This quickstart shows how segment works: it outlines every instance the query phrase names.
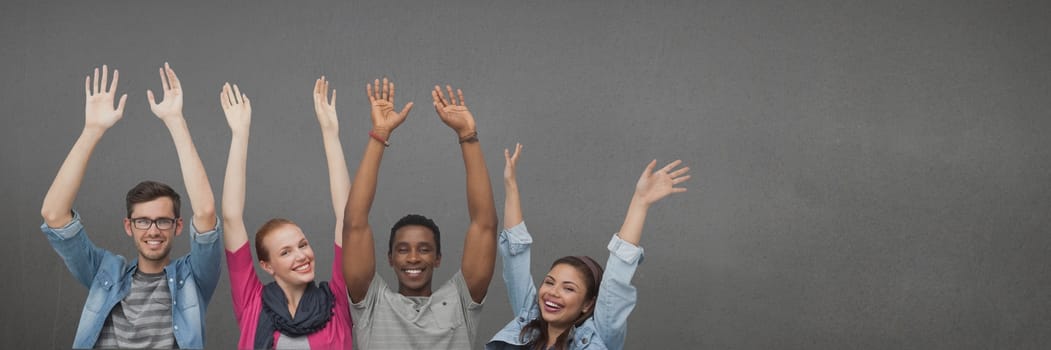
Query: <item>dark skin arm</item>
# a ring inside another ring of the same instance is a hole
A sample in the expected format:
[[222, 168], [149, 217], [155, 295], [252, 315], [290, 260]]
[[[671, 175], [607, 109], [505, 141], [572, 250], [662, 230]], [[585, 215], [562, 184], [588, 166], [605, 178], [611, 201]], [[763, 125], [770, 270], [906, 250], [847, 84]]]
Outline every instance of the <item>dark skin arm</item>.
[[444, 123], [455, 131], [461, 141], [460, 146], [463, 156], [466, 173], [466, 189], [470, 223], [464, 243], [464, 253], [461, 264], [461, 270], [473, 300], [478, 303], [483, 301], [494, 273], [497, 242], [497, 216], [488, 172], [480, 144], [477, 140], [475, 122], [473, 117], [465, 104], [462, 91], [458, 90], [454, 97], [451, 86], [446, 86], [449, 97], [445, 97], [440, 87], [435, 86], [432, 97], [436, 112]]
[[[365, 297], [369, 286], [375, 274], [375, 256], [373, 231], [368, 221], [368, 217], [375, 195], [380, 165], [385, 148], [384, 144], [370, 137], [350, 189], [348, 203], [345, 210], [343, 228], [343, 272], [349, 296], [352, 303], [360, 303]], [[394, 111], [394, 84], [385, 78], [381, 85], [378, 79], [372, 84], [367, 84], [366, 90], [371, 107], [372, 132], [384, 139], [389, 139], [392, 133], [406, 118], [413, 105], [411, 101], [399, 112]]]

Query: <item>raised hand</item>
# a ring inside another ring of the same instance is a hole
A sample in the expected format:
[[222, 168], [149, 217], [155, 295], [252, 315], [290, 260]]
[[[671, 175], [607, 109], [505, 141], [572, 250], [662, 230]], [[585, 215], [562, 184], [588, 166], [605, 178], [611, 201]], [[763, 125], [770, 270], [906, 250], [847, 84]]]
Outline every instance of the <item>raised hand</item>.
[[338, 120], [336, 110], [336, 90], [332, 89], [331, 101], [329, 100], [328, 93], [329, 84], [325, 77], [323, 76], [316, 80], [313, 95], [314, 107], [320, 126], [323, 131], [338, 132]]
[[456, 90], [458, 94], [454, 95], [451, 86], [446, 86], [449, 95], [448, 99], [444, 96], [440, 87], [437, 84], [432, 91], [432, 99], [436, 112], [444, 123], [455, 131], [460, 138], [470, 137], [472, 133], [476, 133], [475, 121], [473, 117], [465, 104], [462, 90], [458, 89]]
[[653, 171], [656, 164], [656, 159], [649, 163], [637, 182], [634, 197], [642, 201], [644, 204], [649, 205], [656, 202], [670, 194], [675, 193], [685, 192], [687, 188], [677, 187], [673, 187], [689, 179], [691, 175], [684, 175], [689, 171], [689, 167], [675, 168], [681, 164], [681, 160], [673, 161], [657, 171]]
[[119, 71], [114, 69], [112, 83], [108, 85], [108, 67], [103, 64], [101, 80], [99, 77], [99, 69], [95, 68], [93, 76], [86, 76], [85, 81], [85, 92], [86, 96], [85, 115], [85, 128], [93, 128], [102, 130], [106, 130], [116, 123], [122, 117], [125, 105], [127, 94], [123, 94], [115, 110], [113, 107], [115, 92], [118, 85], [119, 75]]
[[167, 62], [159, 70], [162, 84], [163, 94], [163, 101], [156, 104], [153, 90], [147, 90], [147, 96], [151, 111], [160, 119], [165, 122], [182, 118], [183, 96], [181, 85], [178, 78]]
[[251, 120], [251, 106], [250, 101], [247, 96], [239, 91], [239, 88], [235, 83], [231, 89], [231, 85], [227, 82], [223, 86], [220, 96], [221, 105], [229, 126], [234, 134], [246, 133], [249, 129]]
[[373, 131], [383, 137], [386, 137], [405, 120], [413, 105], [413, 101], [406, 104], [400, 112], [394, 112], [394, 106], [395, 88], [393, 82], [389, 82], [387, 78], [384, 78], [381, 87], [379, 78], [375, 80], [373, 85], [367, 83], [366, 90], [371, 106], [371, 117], [373, 124]]
[[516, 179], [516, 166], [519, 155], [522, 149], [522, 145], [520, 143], [516, 143], [515, 151], [512, 156], [509, 150], [505, 148], [504, 153], [505, 159], [504, 178], [505, 182], [514, 182]]

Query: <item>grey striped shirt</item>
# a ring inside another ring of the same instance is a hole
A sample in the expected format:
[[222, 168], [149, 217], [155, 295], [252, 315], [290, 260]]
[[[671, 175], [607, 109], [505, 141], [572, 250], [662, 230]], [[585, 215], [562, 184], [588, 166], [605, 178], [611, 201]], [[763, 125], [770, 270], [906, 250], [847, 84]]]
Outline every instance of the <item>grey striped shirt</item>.
[[130, 293], [119, 303], [115, 305], [103, 328], [94, 348], [175, 348], [177, 345], [173, 334], [172, 301], [171, 293], [163, 271], [156, 274], [148, 274], [137, 270], [133, 276]]
[[354, 323], [354, 349], [359, 350], [414, 349], [470, 349], [475, 338], [477, 326], [483, 304], [473, 302], [461, 271], [457, 272], [450, 280], [434, 291], [430, 297], [407, 297], [389, 288], [378, 274], [374, 276], [365, 297], [360, 303], [351, 305], [351, 312]]

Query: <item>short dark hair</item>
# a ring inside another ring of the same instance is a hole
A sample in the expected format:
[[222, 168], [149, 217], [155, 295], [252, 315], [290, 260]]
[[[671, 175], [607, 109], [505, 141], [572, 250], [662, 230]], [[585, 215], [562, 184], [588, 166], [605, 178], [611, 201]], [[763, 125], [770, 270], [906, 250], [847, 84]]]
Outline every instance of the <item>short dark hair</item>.
[[168, 197], [172, 200], [175, 218], [180, 218], [180, 208], [181, 204], [179, 194], [169, 186], [159, 182], [146, 180], [141, 182], [128, 191], [126, 197], [127, 218], [131, 218], [134, 204], [148, 202], [163, 197]]
[[426, 227], [433, 232], [436, 247], [435, 247], [437, 256], [441, 257], [440, 230], [433, 220], [421, 215], [415, 214], [408, 214], [397, 221], [391, 229], [390, 232], [388, 248], [388, 255], [391, 255], [396, 231], [405, 226], [413, 225]]

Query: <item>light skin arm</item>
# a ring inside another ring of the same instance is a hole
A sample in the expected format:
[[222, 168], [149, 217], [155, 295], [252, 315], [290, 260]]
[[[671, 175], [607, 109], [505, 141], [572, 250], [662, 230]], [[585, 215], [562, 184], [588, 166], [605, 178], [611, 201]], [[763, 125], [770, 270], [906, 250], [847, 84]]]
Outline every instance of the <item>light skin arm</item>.
[[245, 204], [247, 147], [249, 139], [251, 119], [251, 104], [246, 95], [242, 94], [236, 84], [231, 88], [230, 83], [225, 83], [220, 94], [220, 100], [225, 117], [231, 130], [231, 142], [224, 181], [222, 196], [222, 206], [224, 245], [226, 250], [232, 252], [242, 247], [248, 240], [247, 232], [243, 217]]
[[[475, 138], [460, 143], [466, 172], [468, 210], [471, 222], [465, 239], [461, 270], [473, 300], [479, 303], [484, 300], [494, 272], [497, 240], [496, 230], [497, 218], [491, 185], [480, 143]], [[443, 93], [440, 87], [436, 85], [432, 93], [432, 98], [435, 109], [442, 121], [456, 132], [460, 140], [466, 140], [477, 135], [474, 119], [465, 104], [462, 91], [458, 89], [454, 97], [452, 87], [447, 85], [448, 99]]]
[[[385, 149], [384, 143], [370, 137], [351, 187], [343, 223], [343, 271], [349, 296], [352, 303], [358, 303], [364, 299], [375, 272], [375, 257], [373, 232], [367, 219], [375, 196], [380, 163]], [[384, 78], [381, 86], [378, 79], [365, 87], [371, 107], [372, 132], [385, 140], [389, 140], [392, 132], [405, 120], [413, 105], [412, 101], [405, 105], [401, 112], [396, 112], [394, 108], [394, 84]]]
[[682, 164], [681, 160], [673, 161], [657, 171], [653, 171], [658, 161], [654, 160], [649, 163], [637, 182], [635, 191], [630, 203], [624, 222], [618, 234], [621, 239], [638, 247], [641, 239], [642, 231], [648, 210], [651, 205], [671, 194], [685, 192], [686, 188], [675, 186], [689, 179], [690, 175], [685, 174], [689, 171], [689, 167], [675, 168]]
[[163, 121], [171, 134], [177, 151], [184, 180], [193, 213], [192, 223], [199, 233], [214, 230], [216, 222], [215, 200], [207, 175], [193, 142], [182, 112], [183, 102], [183, 94], [180, 81], [167, 62], [159, 71], [162, 83], [163, 95], [163, 100], [157, 104], [152, 90], [147, 90], [147, 98], [152, 112]]
[[516, 179], [516, 166], [522, 147], [521, 143], [517, 143], [513, 154], [507, 149], [504, 150], [505, 161], [504, 176], [505, 197], [504, 214], [504, 228], [509, 229], [523, 222], [524, 219], [521, 208], [519, 191]]
[[45, 197], [41, 210], [41, 214], [47, 225], [52, 228], [61, 228], [73, 221], [72, 207], [85, 173], [91, 154], [106, 131], [122, 118], [124, 110], [127, 94], [122, 95], [116, 108], [113, 107], [119, 78], [118, 70], [114, 70], [112, 83], [108, 84], [108, 67], [104, 64], [99, 78], [100, 69], [96, 68], [93, 76], [85, 77], [85, 124], [82, 132], [64, 161]]
[[339, 125], [336, 110], [336, 90], [332, 89], [331, 100], [328, 96], [329, 83], [324, 76], [316, 80], [313, 94], [314, 107], [321, 131], [329, 177], [331, 200], [336, 220], [334, 235], [335, 245], [343, 246], [343, 229], [344, 215], [351, 185], [348, 169], [339, 137]]

